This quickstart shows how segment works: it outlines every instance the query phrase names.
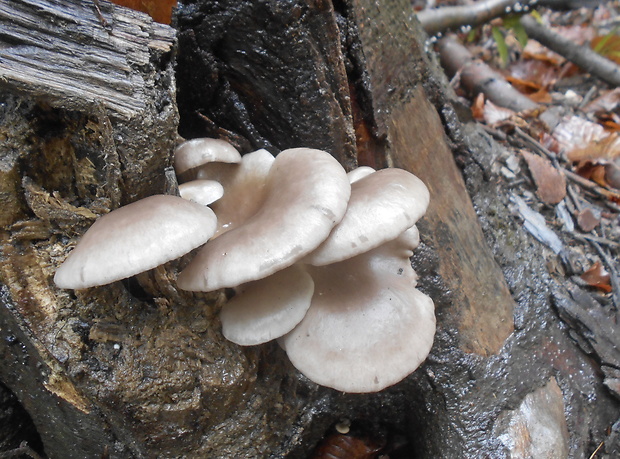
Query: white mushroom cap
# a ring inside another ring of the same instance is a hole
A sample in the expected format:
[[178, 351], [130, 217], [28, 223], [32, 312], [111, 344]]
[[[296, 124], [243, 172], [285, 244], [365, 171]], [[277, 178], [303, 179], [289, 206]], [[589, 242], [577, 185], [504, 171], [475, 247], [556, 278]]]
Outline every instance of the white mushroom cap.
[[350, 183], [353, 183], [366, 176], [371, 174], [376, 171], [372, 167], [366, 166], [361, 166], [354, 169], [347, 173]]
[[236, 295], [222, 307], [220, 316], [222, 324], [223, 335], [229, 340], [239, 345], [257, 345], [278, 338], [292, 330], [304, 317], [310, 305], [314, 289], [314, 282], [302, 265], [296, 264], [263, 279], [245, 284], [236, 289]]
[[372, 173], [352, 183], [351, 198], [344, 218], [333, 230], [330, 235], [305, 261], [316, 266], [320, 266], [344, 260], [379, 246], [385, 242], [393, 239], [415, 224], [418, 219], [425, 214], [429, 201], [429, 192], [423, 182], [414, 175], [402, 169], [389, 168]]
[[267, 192], [267, 178], [275, 159], [273, 155], [266, 150], [262, 149], [244, 155], [240, 164], [231, 165], [221, 164], [211, 164], [200, 169], [197, 175], [217, 181], [223, 185], [224, 192], [223, 197], [211, 206], [218, 218], [218, 228], [216, 234], [218, 236], [238, 226], [254, 215], [263, 203]]
[[175, 196], [155, 195], [135, 202], [117, 209], [99, 218], [87, 231], [55, 274], [54, 281], [59, 288], [78, 289], [107, 284], [148, 270], [185, 254], [206, 242], [214, 234], [216, 227], [216, 218], [211, 209]]
[[[179, 288], [194, 291], [210, 291], [225, 287], [234, 287], [253, 280], [261, 279], [293, 264], [313, 250], [323, 241], [345, 213], [350, 194], [350, 186], [345, 171], [335, 159], [326, 152], [305, 148], [284, 150], [276, 157], [265, 182], [265, 197], [259, 208], [255, 209], [255, 213], [229, 231], [215, 238], [201, 250], [190, 264], [178, 277]], [[250, 189], [241, 194], [250, 195], [255, 191]], [[224, 197], [217, 204], [221, 204], [226, 197], [226, 191]]]
[[237, 163], [241, 161], [241, 156], [237, 149], [224, 140], [208, 138], [197, 138], [185, 142], [178, 146], [174, 153], [174, 166], [176, 174], [179, 175], [189, 170], [210, 162]]
[[219, 182], [212, 180], [193, 180], [179, 185], [179, 191], [182, 198], [204, 205], [208, 205], [216, 201], [222, 197], [224, 193], [224, 188]]
[[431, 299], [416, 289], [411, 281], [415, 276], [408, 258], [401, 255], [409, 249], [400, 247], [401, 256], [394, 257], [396, 245], [384, 246], [345, 261], [322, 267], [308, 267], [316, 286], [310, 309], [300, 324], [280, 340], [294, 366], [308, 378], [318, 384], [346, 392], [362, 393], [379, 391], [398, 382], [414, 371], [425, 359], [431, 348], [435, 331], [434, 305]]

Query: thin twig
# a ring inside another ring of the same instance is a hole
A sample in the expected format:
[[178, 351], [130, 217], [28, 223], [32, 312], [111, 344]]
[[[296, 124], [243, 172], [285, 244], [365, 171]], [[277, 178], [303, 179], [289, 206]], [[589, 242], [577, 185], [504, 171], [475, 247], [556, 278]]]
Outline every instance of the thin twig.
[[539, 142], [528, 134], [518, 127], [516, 127], [515, 132], [520, 138], [532, 146], [538, 151], [543, 154], [552, 161], [553, 165], [559, 168], [563, 169], [559, 164], [558, 160], [556, 155], [551, 152]]
[[527, 15], [522, 17], [520, 21], [529, 37], [534, 39], [551, 50], [559, 54], [568, 60], [613, 86], [620, 86], [620, 67], [612, 61], [604, 57], [587, 47], [579, 45], [572, 41], [565, 38], [540, 24], [534, 17]]
[[565, 169], [565, 173], [567, 178], [581, 186], [593, 192], [610, 200], [614, 200], [620, 203], [620, 194], [607, 189], [600, 186], [594, 182], [590, 180], [586, 179], [571, 171]]
[[604, 443], [605, 442], [601, 442], [591, 455], [590, 454], [589, 459], [593, 459], [601, 448], [603, 447]]
[[536, 109], [540, 106], [518, 91], [497, 72], [480, 60], [475, 58], [468, 49], [464, 46], [453, 36], [447, 36], [436, 43], [442, 66], [450, 77], [458, 73], [460, 74], [460, 86], [473, 95], [483, 92], [486, 98], [490, 100], [495, 104], [519, 112]]
[[616, 248], [620, 248], [620, 243], [611, 240], [606, 238], [594, 236], [587, 234], [573, 234], [574, 238], [582, 241], [593, 242], [603, 245]]

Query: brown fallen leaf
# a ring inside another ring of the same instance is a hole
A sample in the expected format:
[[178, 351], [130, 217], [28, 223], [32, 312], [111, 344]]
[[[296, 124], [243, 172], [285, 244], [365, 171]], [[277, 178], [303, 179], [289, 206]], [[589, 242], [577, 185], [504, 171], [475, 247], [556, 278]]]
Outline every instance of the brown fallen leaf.
[[350, 435], [336, 434], [332, 434], [323, 440], [311, 456], [311, 459], [348, 459], [352, 458], [359, 459], [372, 459], [377, 457], [384, 445], [375, 439], [370, 439], [363, 437], [358, 437]]
[[480, 92], [476, 97], [471, 107], [472, 117], [477, 121], [484, 121], [484, 110], [485, 100], [484, 93]]
[[495, 105], [490, 100], [486, 100], [484, 107], [484, 119], [488, 125], [493, 125], [502, 121], [509, 119], [517, 114], [512, 110]]
[[594, 211], [590, 208], [586, 207], [578, 213], [577, 222], [581, 230], [585, 232], [590, 232], [600, 224], [600, 215], [596, 215]]
[[620, 103], [620, 88], [615, 88], [611, 90], [604, 91], [602, 95], [590, 102], [583, 110], [589, 113], [603, 113], [610, 112], [616, 109]]
[[600, 140], [595, 140], [589, 143], [584, 148], [577, 148], [569, 152], [567, 156], [569, 160], [573, 161], [590, 160], [599, 160], [603, 159], [610, 160], [620, 157], [620, 136], [614, 132]]
[[537, 155], [531, 153], [523, 149], [521, 153], [527, 163], [532, 176], [537, 186], [537, 194], [542, 201], [548, 204], [558, 204], [566, 195], [566, 181], [563, 173], [554, 167], [550, 161]]
[[577, 116], [570, 116], [562, 120], [554, 129], [552, 134], [558, 143], [559, 148], [567, 152], [586, 147], [594, 142], [599, 142], [609, 135], [601, 125]]
[[590, 47], [599, 54], [619, 64], [620, 64], [620, 35], [610, 33], [605, 35], [594, 37], [590, 43]]
[[607, 293], [612, 292], [612, 287], [610, 281], [611, 278], [609, 273], [605, 269], [600, 262], [596, 261], [588, 270], [583, 273], [580, 277], [583, 280], [589, 285], [593, 287], [597, 288]]
[[548, 104], [552, 102], [552, 97], [550, 93], [544, 88], [542, 88], [536, 92], [526, 95], [533, 101], [542, 104]]

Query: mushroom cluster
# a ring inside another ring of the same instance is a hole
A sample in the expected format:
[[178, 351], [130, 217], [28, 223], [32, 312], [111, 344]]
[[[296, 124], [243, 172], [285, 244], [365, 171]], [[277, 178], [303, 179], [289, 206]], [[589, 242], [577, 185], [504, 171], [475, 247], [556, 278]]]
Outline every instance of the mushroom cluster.
[[97, 220], [57, 271], [54, 280], [59, 287], [76, 289], [106, 284], [153, 268], [202, 246], [176, 280], [179, 288], [190, 291], [205, 292], [232, 287], [236, 293], [223, 307], [220, 315], [224, 337], [240, 345], [257, 345], [277, 338], [295, 367], [313, 382], [345, 392], [374, 392], [396, 383], [415, 370], [429, 354], [435, 331], [434, 302], [415, 288], [417, 279], [409, 259], [420, 240], [416, 224], [428, 207], [429, 193], [422, 181], [408, 171], [392, 168], [377, 171], [364, 166], [347, 173], [329, 153], [307, 147], [283, 150], [275, 157], [264, 149], [241, 156], [232, 145], [217, 139], [194, 139], [181, 144], [175, 152], [174, 167], [180, 182], [180, 196], [154, 195], [113, 211]]

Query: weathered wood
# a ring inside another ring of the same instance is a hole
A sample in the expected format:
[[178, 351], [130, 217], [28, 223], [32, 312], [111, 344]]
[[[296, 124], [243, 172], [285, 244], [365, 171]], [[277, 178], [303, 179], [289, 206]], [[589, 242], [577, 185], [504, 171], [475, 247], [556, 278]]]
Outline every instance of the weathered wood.
[[[144, 448], [136, 439], [136, 432], [102, 397], [103, 381], [92, 384], [99, 370], [87, 367], [98, 359], [87, 355], [94, 346], [87, 333], [103, 310], [92, 306], [108, 300], [95, 292], [85, 302], [57, 290], [50, 281], [55, 268], [64, 255], [68, 239], [82, 233], [97, 216], [126, 202], [164, 190], [163, 169], [170, 164], [170, 153], [177, 139], [178, 116], [174, 102], [174, 85], [170, 57], [175, 41], [174, 29], [154, 23], [148, 16], [101, 2], [99, 12], [93, 2], [23, 0], [0, 3], [0, 192], [2, 196], [0, 247], [1, 268], [0, 347], [0, 378], [15, 393], [34, 421], [49, 457], [100, 457], [106, 449], [113, 457], [143, 456]], [[120, 310], [132, 302], [127, 296]]]
[[[14, 90], [22, 90], [30, 96], [43, 97], [61, 108], [83, 110], [87, 102], [103, 105], [114, 116], [127, 120], [139, 115], [146, 109], [149, 95], [143, 75], [133, 70], [137, 67], [147, 65], [154, 52], [169, 52], [176, 34], [172, 28], [153, 22], [146, 22], [142, 15], [132, 14], [131, 10], [116, 8], [109, 4], [102, 2], [99, 16], [93, 2], [75, 2], [30, 0], [0, 3], [0, 22], [3, 27], [0, 37], [0, 61], [1, 65], [0, 86]], [[109, 27], [103, 27], [103, 20]]]
[[[72, 292], [55, 289], [50, 277], [92, 218], [130, 200], [164, 190], [164, 170], [176, 139], [175, 88], [169, 53], [138, 38], [149, 57], [144, 65], [133, 65], [131, 35], [116, 36], [114, 22], [141, 22], [140, 31], [152, 30], [147, 16], [121, 9], [99, 0], [106, 27], [91, 2], [85, 1], [76, 9], [96, 36], [106, 32], [129, 73], [144, 80], [144, 108], [133, 115], [116, 102], [112, 105], [73, 89], [74, 72], [62, 91], [35, 78], [31, 87], [16, 79], [3, 83], [0, 123], [0, 192], [9, 204], [2, 208], [0, 334], [14, 337], [0, 342], [3, 365], [0, 372], [34, 418], [51, 457], [98, 457], [107, 445], [111, 457], [305, 457], [329, 427], [343, 417], [382, 428], [406, 440], [407, 457], [503, 457], [514, 429], [506, 427], [527, 403], [526, 395], [556, 377], [562, 394], [553, 388], [552, 406], [559, 407], [563, 395], [568, 418], [556, 415], [557, 433], [567, 424], [571, 440], [558, 436], [561, 445], [584, 457], [592, 437], [598, 442], [615, 409], [596, 380], [598, 366], [571, 343], [548, 305], [550, 278], [543, 271], [544, 262], [512, 218], [496, 187], [500, 180], [492, 174], [493, 146], [477, 134], [467, 134], [453, 114], [449, 97], [437, 90], [446, 82], [423, 53], [419, 26], [406, 12], [408, 1], [288, 1], [187, 0], [180, 5], [179, 96], [185, 134], [225, 136], [246, 151], [261, 145], [276, 149], [304, 145], [327, 149], [349, 167], [358, 162], [382, 167], [389, 164], [410, 168], [431, 186], [434, 204], [422, 227], [423, 242], [415, 258], [422, 288], [434, 295], [439, 315], [436, 341], [427, 363], [400, 384], [374, 395], [347, 395], [316, 386], [294, 370], [276, 343], [244, 349], [223, 340], [216, 314], [225, 294], [201, 295], [177, 291], [173, 280], [183, 260], [108, 286]], [[465, 173], [487, 173], [474, 198], [489, 240], [518, 300], [513, 334], [510, 297], [476, 223], [476, 217], [451, 154], [447, 131], [452, 143], [467, 135], [479, 140], [478, 147], [463, 139]], [[56, 0], [18, 0], [15, 5], [50, 19], [43, 28], [58, 23], [73, 31], [65, 19], [75, 2]], [[7, 54], [32, 53], [27, 42], [2, 36]], [[122, 87], [115, 79], [97, 80], [113, 86], [108, 95], [137, 81]], [[57, 440], [49, 438], [58, 423], [66, 421]], [[529, 267], [519, 258], [523, 252], [535, 259]], [[79, 43], [89, 42], [88, 34], [76, 34]], [[601, 400], [594, 409], [589, 400]]]
[[451, 295], [448, 301], [442, 301], [438, 291], [434, 296], [440, 312], [448, 315], [446, 324], [459, 330], [458, 341], [463, 350], [487, 356], [498, 352], [513, 329], [513, 301], [502, 274], [486, 243], [460, 173], [453, 158], [437, 108], [429, 101], [430, 83], [433, 69], [422, 48], [423, 37], [415, 34], [416, 25], [402, 16], [406, 2], [390, 4], [389, 8], [362, 0], [351, 1], [350, 14], [358, 25], [359, 37], [365, 58], [364, 66], [368, 77], [372, 116], [376, 128], [375, 137], [382, 140], [384, 152], [390, 164], [412, 171], [426, 183], [431, 193], [431, 205], [421, 225], [422, 240], [438, 252], [439, 262], [438, 271]]

